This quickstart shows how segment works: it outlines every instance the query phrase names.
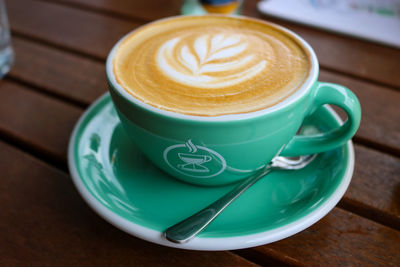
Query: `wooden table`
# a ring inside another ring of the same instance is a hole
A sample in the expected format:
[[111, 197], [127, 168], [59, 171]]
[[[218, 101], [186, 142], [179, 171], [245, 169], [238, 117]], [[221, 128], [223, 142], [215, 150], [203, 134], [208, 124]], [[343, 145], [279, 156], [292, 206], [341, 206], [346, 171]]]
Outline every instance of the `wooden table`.
[[[215, 252], [186, 251], [160, 246], [132, 237], [107, 223], [93, 212], [80, 197], [71, 181], [66, 165], [67, 145], [74, 124], [88, 105], [107, 90], [104, 65], [109, 50], [119, 38], [136, 27], [150, 21], [179, 13], [181, 1], [157, 0], [134, 1], [124, 0], [8, 0], [7, 4], [16, 56], [16, 62], [9, 75], [0, 82], [0, 166], [3, 171], [0, 182], [0, 266], [51, 266], [55, 265], [72, 266], [78, 265], [111, 266], [123, 265], [140, 266], [237, 266], [263, 265], [282, 266], [400, 266], [400, 50], [276, 20], [299, 34], [314, 47], [321, 64], [320, 80], [340, 83], [352, 89], [359, 97], [363, 110], [362, 124], [354, 139], [356, 156], [355, 171], [351, 185], [341, 202], [323, 219], [311, 227], [291, 237], [275, 243], [253, 248], [233, 251]], [[246, 0], [243, 13], [250, 16], [265, 18], [256, 11], [256, 0]]]

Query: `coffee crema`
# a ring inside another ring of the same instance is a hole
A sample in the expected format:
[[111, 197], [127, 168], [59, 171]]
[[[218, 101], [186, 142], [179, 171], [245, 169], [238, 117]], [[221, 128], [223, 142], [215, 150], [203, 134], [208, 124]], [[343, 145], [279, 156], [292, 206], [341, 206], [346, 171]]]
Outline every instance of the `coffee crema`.
[[309, 56], [304, 47], [290, 35], [276, 27], [258, 20], [239, 17], [211, 16], [189, 16], [162, 20], [145, 26], [127, 36], [118, 46], [113, 62], [114, 74], [117, 82], [129, 93], [142, 102], [164, 110], [190, 115], [205, 116], [216, 116], [251, 112], [263, 109], [279, 103], [295, 92], [303, 84], [309, 73], [311, 66]]

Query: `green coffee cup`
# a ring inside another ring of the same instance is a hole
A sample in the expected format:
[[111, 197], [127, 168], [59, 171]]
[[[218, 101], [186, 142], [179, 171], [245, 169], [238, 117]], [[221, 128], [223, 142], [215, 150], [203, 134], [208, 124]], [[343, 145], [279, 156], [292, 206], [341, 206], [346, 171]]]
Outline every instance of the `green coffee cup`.
[[[159, 108], [145, 102], [129, 93], [116, 79], [114, 69], [114, 58], [118, 48], [131, 33], [117, 43], [108, 56], [106, 70], [111, 96], [122, 124], [127, 134], [154, 164], [172, 176], [186, 182], [194, 184], [211, 186], [227, 184], [243, 179], [265, 166], [275, 155], [293, 156], [318, 153], [334, 149], [346, 143], [356, 132], [360, 124], [361, 110], [357, 97], [348, 89], [340, 85], [317, 81], [319, 68], [317, 58], [311, 47], [301, 38], [287, 29], [269, 23], [257, 21], [274, 28], [300, 43], [309, 56], [310, 68], [306, 78], [295, 92], [274, 105], [254, 111], [214, 116], [189, 115]], [[335, 130], [316, 135], [306, 136], [296, 135], [305, 117], [316, 111], [318, 107], [325, 104], [333, 104], [344, 110], [347, 114], [348, 118], [346, 122]], [[174, 17], [145, 26], [144, 28], [174, 20], [204, 19], [197, 17]], [[256, 21], [243, 17], [230, 17], [230, 21]]]

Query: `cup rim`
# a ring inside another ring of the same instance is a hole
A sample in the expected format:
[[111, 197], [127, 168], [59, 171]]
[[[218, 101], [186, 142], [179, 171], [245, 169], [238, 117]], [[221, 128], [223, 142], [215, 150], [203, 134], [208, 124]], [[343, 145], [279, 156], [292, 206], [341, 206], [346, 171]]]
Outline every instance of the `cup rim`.
[[[138, 27], [124, 35], [111, 49], [106, 61], [106, 75], [112, 89], [116, 91], [121, 96], [130, 102], [152, 113], [171, 118], [195, 121], [204, 121], [208, 122], [221, 121], [231, 121], [247, 119], [258, 117], [271, 113], [286, 107], [292, 104], [303, 97], [317, 80], [319, 69], [319, 65], [317, 57], [313, 49], [302, 37], [290, 30], [277, 24], [264, 20], [244, 16], [234, 15], [179, 15], [156, 20]], [[299, 42], [310, 58], [311, 67], [308, 76], [302, 85], [291, 95], [275, 105], [259, 110], [250, 112], [234, 114], [228, 114], [213, 116], [205, 116], [184, 114], [161, 109], [141, 101], [130, 94], [116, 81], [113, 69], [113, 61], [116, 51], [120, 45], [127, 37], [146, 26], [164, 21], [182, 18], [199, 17], [208, 17], [228, 17], [254, 21], [271, 26], [287, 34]]]

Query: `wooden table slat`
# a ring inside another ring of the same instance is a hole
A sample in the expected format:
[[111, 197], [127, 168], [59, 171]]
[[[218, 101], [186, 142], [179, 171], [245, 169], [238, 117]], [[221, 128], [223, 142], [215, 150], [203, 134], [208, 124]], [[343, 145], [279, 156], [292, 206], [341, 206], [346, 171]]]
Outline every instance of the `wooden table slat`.
[[181, 6], [183, 1], [181, 0], [156, 0], [136, 1], [114, 0], [103, 1], [95, 0], [44, 0], [47, 1], [72, 6], [79, 8], [103, 12], [106, 12], [117, 17], [124, 17], [146, 21], [150, 21], [170, 16], [174, 16], [180, 13]]
[[9, 76], [15, 79], [28, 83], [53, 94], [80, 104], [86, 106], [96, 99], [107, 90], [107, 84], [105, 72], [105, 67], [102, 63], [70, 53], [68, 53], [37, 43], [16, 37], [13, 37], [13, 47], [16, 54], [16, 59]]
[[86, 54], [96, 58], [105, 59], [109, 51], [112, 47], [122, 36], [140, 25], [140, 24], [77, 9], [63, 6], [46, 2], [27, 0], [14, 0], [7, 3], [10, 24], [12, 31], [18, 33], [71, 50]]
[[274, 255], [274, 251], [279, 251], [279, 257], [283, 262], [286, 257], [297, 259], [305, 266], [391, 266], [396, 267], [400, 265], [400, 257], [397, 255], [400, 250], [400, 232], [396, 231], [342, 210], [335, 208], [331, 213], [313, 226], [288, 239], [273, 243], [269, 245], [257, 247], [253, 249], [265, 255]]
[[83, 111], [83, 110], [35, 92], [23, 86], [13, 83], [5, 81], [0, 81], [0, 97], [1, 101], [0, 108], [0, 130], [3, 134], [7, 134], [18, 140], [22, 143], [28, 144], [48, 155], [55, 158], [59, 161], [66, 161], [66, 151], [69, 139], [74, 125]]
[[[345, 195], [344, 201], [341, 201], [340, 205], [345, 207], [349, 206], [353, 209], [363, 209], [363, 211], [356, 210], [358, 214], [364, 214], [366, 210], [372, 213], [371, 208], [372, 207], [381, 213], [372, 212], [376, 216], [379, 222], [384, 223], [400, 230], [400, 159], [396, 157], [365, 147], [356, 145], [355, 150], [356, 160], [354, 172], [351, 184]], [[374, 217], [367, 214], [369, 218]]]

